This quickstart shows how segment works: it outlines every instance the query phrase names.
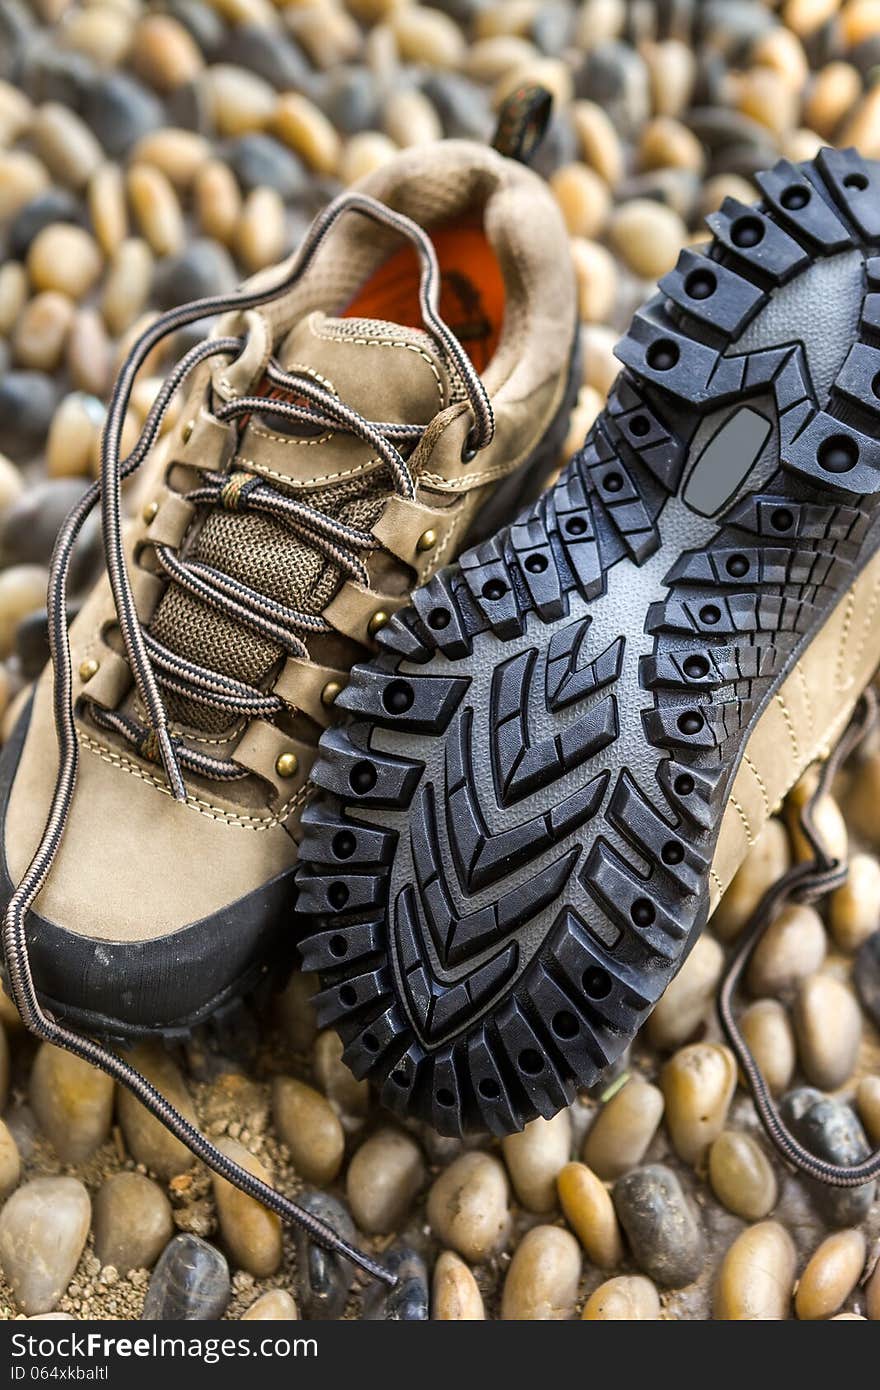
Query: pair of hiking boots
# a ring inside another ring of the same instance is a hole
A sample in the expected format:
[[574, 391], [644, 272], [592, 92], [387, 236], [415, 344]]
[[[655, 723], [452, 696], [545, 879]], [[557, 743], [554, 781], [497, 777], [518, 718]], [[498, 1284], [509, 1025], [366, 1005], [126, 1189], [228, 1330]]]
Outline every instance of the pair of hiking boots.
[[[90, 1038], [180, 1037], [294, 955], [321, 979], [318, 1020], [339, 1030], [354, 1074], [375, 1080], [384, 1104], [451, 1134], [482, 1127], [502, 1135], [558, 1110], [612, 1068], [676, 972], [769, 815], [807, 766], [831, 752], [880, 659], [880, 166], [846, 150], [762, 174], [755, 208], [728, 201], [709, 220], [712, 242], [684, 252], [617, 349], [623, 371], [583, 447], [547, 492], [579, 383], [575, 287], [564, 226], [545, 184], [514, 159], [464, 141], [406, 151], [320, 215], [292, 260], [233, 296], [172, 310], [138, 340], [116, 386], [105, 430], [101, 479], [70, 517], [56, 544], [49, 598], [52, 658], [2, 755], [4, 945], [7, 980], [27, 1024], [129, 1084], [210, 1165], [245, 1182], [123, 1059]], [[121, 421], [137, 369], [162, 335], [219, 313], [217, 329], [180, 359], [127, 460], [120, 460]], [[71, 548], [90, 508], [101, 505], [108, 572], [67, 632], [63, 599]], [[120, 481], [140, 468], [137, 518], [124, 526]], [[164, 409], [186, 383], [180, 423], [158, 439]], [[251, 1178], [249, 1190], [293, 1220], [295, 1206]]]

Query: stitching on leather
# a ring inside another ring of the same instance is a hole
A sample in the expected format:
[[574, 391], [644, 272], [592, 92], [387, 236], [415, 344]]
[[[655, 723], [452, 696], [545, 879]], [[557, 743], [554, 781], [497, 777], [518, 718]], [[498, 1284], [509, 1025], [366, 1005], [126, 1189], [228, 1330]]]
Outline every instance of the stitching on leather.
[[835, 686], [839, 689], [844, 688], [843, 679], [843, 671], [846, 646], [855, 605], [856, 597], [855, 586], [848, 593], [847, 602], [838, 650], [835, 672]]
[[726, 890], [720, 879], [720, 878], [715, 869], [710, 867], [709, 873], [711, 878], [717, 886], [720, 895], [723, 896]]
[[875, 580], [871, 595], [862, 626], [862, 634], [851, 660], [851, 667], [856, 668], [862, 656], [872, 624], [880, 596], [880, 573]]
[[753, 774], [760, 789], [765, 810], [765, 814], [769, 817], [771, 813], [769, 799], [765, 783], [758, 770], [748, 754], [744, 754], [744, 762]]
[[425, 472], [420, 474], [420, 482], [429, 483], [439, 490], [462, 490], [470, 487], [479, 482], [490, 481], [511, 471], [508, 465], [500, 466], [471, 473], [461, 478], [448, 480], [438, 474]]
[[729, 800], [740, 816], [746, 835], [749, 847], [753, 846], [755, 842], [749, 819], [743, 808], [735, 797], [731, 795]]
[[415, 344], [400, 340], [374, 340], [363, 338], [352, 338], [344, 334], [324, 333], [316, 328], [314, 332], [317, 337], [321, 337], [326, 341], [333, 341], [369, 347], [402, 348], [418, 355], [429, 367], [435, 379], [441, 406], [444, 399], [444, 390], [442, 380], [435, 364], [431, 357], [426, 351]]
[[781, 691], [774, 697], [782, 712], [789, 734], [792, 746], [793, 754], [796, 762], [800, 760], [799, 744], [793, 722], [789, 711]]
[[[264, 817], [246, 816], [232, 813], [188, 793], [184, 804], [206, 817], [239, 828], [257, 831], [272, 829], [283, 824], [294, 810], [306, 800], [306, 786], [303, 786], [276, 814]], [[80, 743], [103, 761], [116, 767], [155, 787], [161, 793], [171, 796], [171, 790], [165, 782], [147, 773], [138, 765], [92, 738], [82, 730], [77, 730]]]
[[297, 479], [277, 470], [272, 469], [260, 462], [238, 455], [235, 461], [244, 467], [249, 467], [263, 475], [275, 478], [294, 488], [304, 488], [309, 486], [322, 484], [338, 479], [342, 479], [356, 476], [382, 461], [375, 457], [355, 467], [321, 475], [303, 480]]
[[794, 668], [800, 683], [809, 722], [809, 728], [811, 736], [815, 731], [815, 714], [807, 680], [799, 659]]

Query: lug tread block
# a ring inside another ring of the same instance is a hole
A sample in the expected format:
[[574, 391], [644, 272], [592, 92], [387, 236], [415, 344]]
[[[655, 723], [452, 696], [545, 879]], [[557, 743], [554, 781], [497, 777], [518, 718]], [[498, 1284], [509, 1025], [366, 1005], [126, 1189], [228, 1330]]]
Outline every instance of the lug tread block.
[[334, 984], [315, 995], [312, 1000], [320, 1028], [328, 1027], [353, 1012], [364, 1010], [391, 993], [390, 975], [386, 966], [347, 977], [341, 984]]
[[421, 1080], [421, 1052], [416, 1044], [412, 1044], [395, 1062], [393, 1069], [389, 1071], [381, 1086], [380, 1099], [383, 1105], [393, 1112], [404, 1117], [409, 1113], [410, 1106]]
[[507, 640], [521, 636], [524, 629], [524, 620], [519, 608], [511, 576], [503, 559], [497, 558], [485, 563], [476, 563], [476, 552], [469, 552], [461, 558], [462, 574], [470, 590], [473, 602], [485, 620], [501, 638]]
[[369, 728], [364, 725], [353, 725], [345, 728], [332, 728], [327, 731], [322, 746], [322, 753], [313, 767], [310, 777], [316, 785], [342, 798], [353, 799], [360, 805], [404, 808], [408, 806], [424, 770], [423, 763], [368, 748]]
[[433, 578], [425, 587], [416, 590], [413, 595], [413, 604], [431, 641], [446, 656], [452, 659], [460, 659], [470, 654], [472, 648], [471, 637], [462, 612], [444, 573]]
[[[654, 322], [643, 313], [636, 313], [629, 332], [617, 347], [614, 353], [624, 365], [651, 383], [683, 401], [698, 405], [706, 401], [712, 376], [726, 360], [706, 345], [688, 338], [670, 327]], [[739, 388], [733, 383], [730, 389], [732, 395]]]
[[806, 428], [782, 452], [782, 466], [808, 478], [810, 482], [853, 496], [862, 497], [880, 492], [880, 441], [864, 434], [824, 411], [817, 411]]
[[299, 851], [303, 863], [315, 866], [332, 866], [334, 870], [356, 865], [368, 868], [391, 864], [397, 839], [395, 831], [349, 819], [341, 819], [320, 802], [313, 801], [304, 811], [301, 819], [302, 835]]
[[517, 1107], [508, 1078], [496, 1059], [495, 1052], [499, 1050], [493, 1029], [487, 1026], [480, 1028], [469, 1035], [466, 1044], [467, 1071], [480, 1118], [492, 1134], [501, 1136], [520, 1130], [523, 1126], [522, 1111]]
[[825, 148], [818, 153], [815, 164], [838, 207], [863, 240], [873, 244], [880, 243], [880, 203], [877, 196], [880, 177], [877, 161], [864, 159], [855, 149], [840, 150]]
[[797, 166], [789, 161], [781, 159], [772, 170], [757, 174], [756, 181], [774, 212], [789, 228], [796, 237], [807, 240], [827, 255], [842, 250], [853, 245], [853, 237], [848, 229]]
[[382, 902], [384, 886], [384, 875], [364, 873], [358, 874], [338, 874], [334, 877], [305, 873], [298, 879], [298, 910], [303, 914], [321, 915], [336, 912], [344, 907], [349, 911], [360, 911], [379, 906]]
[[764, 291], [730, 269], [698, 252], [685, 247], [680, 254], [676, 267], [658, 282], [658, 289], [679, 308], [700, 322], [732, 339], [739, 337], [753, 317], [766, 305], [769, 297]]
[[378, 955], [382, 947], [384, 933], [382, 923], [378, 920], [355, 923], [340, 923], [335, 929], [318, 932], [299, 941], [298, 948], [302, 969], [311, 972], [329, 972]]
[[376, 639], [381, 655], [387, 654], [396, 658], [419, 664], [429, 661], [435, 648], [425, 640], [425, 633], [414, 612], [409, 609], [404, 609], [393, 615], [389, 622], [377, 632]]
[[600, 1034], [605, 1031], [605, 1019], [593, 1016], [593, 1010], [585, 1003], [582, 990], [569, 994], [560, 986], [542, 961], [535, 961], [524, 978], [523, 987], [536, 1014], [544, 1022], [546, 1045], [561, 1075], [576, 1076], [603, 1070], [610, 1062], [610, 1050], [604, 1046]]
[[707, 859], [688, 838], [678, 836], [673, 828], [650, 802], [629, 772], [624, 769], [620, 774], [608, 807], [608, 819], [653, 866], [652, 878], [668, 876], [685, 897], [696, 897], [707, 868]]
[[393, 1004], [355, 1031], [351, 1031], [351, 1019], [337, 1026], [346, 1043], [343, 1058], [357, 1079], [361, 1079], [387, 1056], [396, 1052], [404, 1023], [399, 1009]]
[[673, 492], [678, 488], [687, 453], [685, 444], [663, 419], [655, 403], [648, 404], [634, 388], [632, 379], [624, 373], [619, 379], [608, 402], [607, 426], [609, 437], [614, 438], [627, 450], [632, 452], [666, 492]]
[[625, 639], [619, 636], [593, 660], [587, 662], [582, 659], [592, 619], [589, 615], [553, 633], [549, 642], [545, 672], [545, 697], [549, 708], [555, 712], [613, 683], [620, 674]]
[[531, 1105], [545, 1118], [550, 1118], [574, 1100], [575, 1087], [571, 1079], [561, 1077], [547, 1052], [545, 1041], [534, 1028], [515, 998], [511, 996], [495, 1016], [500, 1049], [506, 1054], [508, 1070], [512, 1071]]
[[672, 809], [683, 819], [708, 832], [716, 825], [724, 803], [723, 788], [725, 780], [725, 769], [719, 765], [713, 768], [704, 768], [677, 759], [673, 756], [662, 760], [657, 769], [657, 779]]
[[724, 201], [720, 209], [706, 218], [706, 222], [721, 245], [743, 266], [754, 271], [775, 286], [783, 284], [809, 263], [810, 253], [794, 238], [762, 211], [728, 196]]
[[649, 883], [642, 879], [604, 837], [600, 836], [593, 844], [581, 875], [585, 887], [597, 904], [626, 937], [636, 936], [648, 950], [669, 962], [678, 956], [678, 944], [686, 937], [689, 918], [684, 909], [680, 908], [678, 920], [662, 905]]
[[336, 706], [353, 714], [369, 718], [375, 723], [419, 733], [439, 734], [445, 731], [454, 712], [464, 697], [470, 684], [470, 678], [420, 675], [412, 678], [359, 665], [353, 670], [351, 681], [336, 699]]
[[844, 363], [835, 380], [833, 390], [835, 396], [840, 394], [876, 415], [880, 421], [880, 349], [861, 343], [855, 343], [851, 348]]

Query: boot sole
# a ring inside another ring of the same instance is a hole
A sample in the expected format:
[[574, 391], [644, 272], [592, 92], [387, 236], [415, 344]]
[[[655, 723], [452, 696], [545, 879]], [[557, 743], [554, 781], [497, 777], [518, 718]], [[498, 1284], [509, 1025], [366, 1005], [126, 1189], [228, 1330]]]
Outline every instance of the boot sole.
[[758, 179], [764, 200], [754, 209], [729, 200], [707, 221], [715, 237], [705, 251], [687, 250], [617, 349], [625, 368], [585, 445], [555, 487], [509, 528], [433, 579], [381, 634], [379, 658], [358, 667], [337, 703], [354, 721], [325, 734], [312, 779], [326, 794], [305, 812], [298, 879], [302, 966], [321, 975], [318, 1020], [339, 1030], [351, 1070], [376, 1082], [385, 1106], [430, 1122], [442, 1135], [482, 1129], [505, 1135], [570, 1103], [578, 1086], [594, 1086], [619, 1058], [683, 962], [740, 860], [788, 788], [831, 744], [880, 658], [877, 493], [880, 489], [880, 166], [850, 152], [825, 151], [809, 166], [781, 163]]

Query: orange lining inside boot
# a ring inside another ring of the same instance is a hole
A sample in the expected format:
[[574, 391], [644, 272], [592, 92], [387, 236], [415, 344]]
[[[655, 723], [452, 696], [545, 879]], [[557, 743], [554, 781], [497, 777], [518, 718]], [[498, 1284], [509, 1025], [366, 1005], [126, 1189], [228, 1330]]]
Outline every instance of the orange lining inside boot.
[[[459, 340], [479, 372], [483, 372], [497, 349], [505, 310], [505, 287], [500, 265], [481, 225], [473, 221], [460, 221], [435, 228], [431, 234], [441, 273], [440, 314]], [[408, 327], [421, 328], [423, 324], [419, 303], [419, 262], [414, 248], [407, 245], [392, 255], [370, 278], [347, 307], [343, 316], [385, 320]]]

